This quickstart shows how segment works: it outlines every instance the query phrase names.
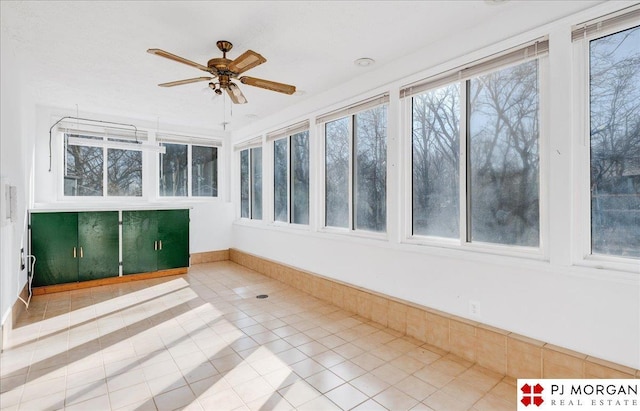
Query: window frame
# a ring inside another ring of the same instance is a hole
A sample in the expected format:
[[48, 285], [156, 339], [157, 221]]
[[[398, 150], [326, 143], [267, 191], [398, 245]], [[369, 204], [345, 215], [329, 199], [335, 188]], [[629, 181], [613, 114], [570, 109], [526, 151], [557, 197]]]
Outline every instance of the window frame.
[[[265, 193], [264, 186], [265, 172], [265, 150], [261, 138], [259, 143], [253, 143], [240, 145], [235, 147], [238, 169], [237, 180], [239, 183], [237, 197], [239, 207], [236, 212], [239, 220], [244, 221], [264, 222], [265, 218]], [[254, 218], [253, 201], [253, 188], [254, 184], [253, 161], [253, 149], [261, 149], [261, 178], [262, 182], [261, 209], [261, 218]], [[242, 217], [242, 161], [241, 156], [244, 151], [247, 151], [248, 171], [248, 217]]]
[[[549, 58], [547, 53], [528, 57], [496, 66], [491, 66], [485, 70], [475, 71], [472, 63], [466, 65], [460, 70], [454, 69], [441, 75], [432, 76], [436, 79], [431, 87], [424, 87], [418, 92], [408, 95], [401, 95], [401, 122], [402, 134], [411, 138], [404, 138], [401, 144], [404, 181], [403, 209], [404, 215], [402, 229], [403, 233], [401, 243], [471, 251], [504, 256], [548, 261], [549, 257], [548, 243], [549, 227], [548, 208], [549, 190], [548, 175], [549, 159], [547, 154], [549, 143], [548, 99], [549, 75]], [[467, 141], [468, 119], [468, 108], [467, 83], [470, 79], [518, 65], [533, 60], [538, 60], [538, 121], [539, 125], [538, 146], [538, 175], [539, 189], [538, 196], [539, 218], [539, 242], [537, 247], [532, 247], [475, 241], [468, 238], [468, 221], [470, 217], [468, 206], [468, 179], [470, 175]], [[459, 126], [459, 234], [458, 238], [451, 238], [413, 234], [413, 96], [442, 88], [454, 83], [459, 83], [459, 106], [460, 111]], [[437, 78], [451, 78], [451, 72], [463, 73], [469, 66], [473, 72], [471, 76], [465, 77], [461, 74], [451, 81], [441, 80]], [[511, 50], [505, 50], [504, 54], [510, 54]]]
[[[293, 133], [289, 133], [275, 137], [269, 142], [272, 161], [271, 163], [272, 169], [272, 182], [271, 186], [273, 195], [272, 198], [272, 209], [270, 214], [270, 220], [273, 224], [277, 225], [297, 227], [309, 227], [311, 224], [310, 204], [311, 190], [311, 178], [310, 174], [311, 168], [311, 141], [309, 128], [297, 131]], [[308, 165], [309, 171], [309, 180], [307, 183], [309, 187], [308, 196], [308, 210], [309, 218], [307, 224], [302, 224], [293, 222], [293, 206], [295, 198], [292, 169], [294, 163], [292, 147], [293, 136], [307, 132], [307, 153], [309, 161]], [[275, 207], [276, 197], [275, 176], [276, 152], [275, 148], [276, 142], [283, 141], [285, 139], [287, 143], [286, 158], [287, 169], [286, 182], [286, 188], [287, 196], [286, 200], [287, 210], [287, 221], [276, 220], [276, 205]]]
[[573, 217], [572, 244], [572, 261], [574, 265], [600, 269], [607, 269], [637, 272], [640, 265], [640, 259], [636, 258], [602, 254], [594, 254], [592, 250], [591, 191], [591, 140], [590, 129], [591, 115], [590, 100], [591, 96], [590, 87], [590, 42], [620, 32], [639, 26], [637, 21], [625, 19], [619, 23], [608, 25], [605, 29], [590, 31], [585, 27], [608, 19], [604, 16], [588, 23], [577, 25], [577, 31], [583, 28], [581, 37], [573, 39], [573, 88], [576, 92], [573, 107], [575, 114], [573, 125], [574, 133], [573, 142], [576, 148], [576, 160], [573, 169], [578, 189], [573, 197], [577, 206]]
[[[221, 150], [222, 146], [217, 142], [208, 143], [205, 141], [182, 141], [179, 139], [173, 139], [166, 137], [159, 136], [158, 141], [159, 146], [166, 144], [183, 145], [187, 146], [187, 161], [186, 165], [187, 171], [187, 193], [183, 196], [170, 196], [162, 195], [160, 189], [161, 159], [162, 153], [156, 154], [156, 174], [154, 178], [155, 184], [155, 192], [157, 200], [166, 200], [173, 201], [183, 199], [187, 199], [190, 201], [207, 201], [218, 200], [220, 197], [221, 166]], [[193, 175], [192, 177], [193, 158], [192, 154], [193, 146], [213, 148], [216, 150], [216, 196], [194, 196], [192, 193]]]
[[[316, 121], [317, 132], [321, 137], [319, 144], [319, 158], [322, 162], [319, 178], [319, 187], [321, 187], [319, 202], [319, 232], [345, 234], [352, 236], [383, 240], [389, 240], [389, 196], [388, 191], [389, 159], [389, 103], [388, 93], [365, 100], [361, 103], [357, 103], [352, 106], [318, 117]], [[387, 145], [385, 196], [386, 209], [385, 224], [385, 231], [379, 232], [355, 228], [355, 211], [355, 140], [356, 136], [354, 127], [355, 123], [355, 116], [361, 113], [382, 106], [386, 106], [387, 113], [386, 136], [385, 144]], [[327, 226], [326, 221], [326, 153], [326, 124], [343, 119], [348, 118], [349, 149], [348, 156], [348, 227]], [[335, 113], [343, 113], [343, 115]]]
[[[70, 195], [65, 195], [65, 182], [67, 162], [67, 137], [88, 138], [100, 138], [104, 143], [109, 139], [121, 140], [134, 139], [116, 135], [110, 136], [97, 134], [89, 129], [85, 130], [81, 129], [71, 131], [60, 127], [58, 134], [61, 140], [60, 171], [60, 176], [58, 179], [58, 197], [60, 201], [69, 202], [80, 202], [88, 204], [107, 201], [107, 202], [122, 201], [138, 202], [147, 200], [147, 189], [145, 185], [147, 162], [144, 151], [140, 151], [141, 155], [141, 194], [134, 196], [112, 195], [108, 195], [109, 183], [109, 150], [114, 150], [114, 148], [104, 147], [98, 147], [78, 145], [80, 147], [92, 147], [102, 150], [102, 194], [94, 196]], [[138, 140], [147, 141], [146, 137], [138, 137]], [[118, 149], [119, 150], [137, 152], [138, 150]]]

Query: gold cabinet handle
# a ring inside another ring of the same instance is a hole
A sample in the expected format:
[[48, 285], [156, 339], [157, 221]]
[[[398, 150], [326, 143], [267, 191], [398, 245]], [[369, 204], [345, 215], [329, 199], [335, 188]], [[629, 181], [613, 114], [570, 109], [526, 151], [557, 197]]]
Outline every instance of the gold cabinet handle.
[[83, 247], [80, 247], [80, 258], [83, 258]]
[[159, 242], [155, 241], [154, 242], [154, 250], [157, 250], [158, 249], [158, 245], [157, 243]]
[[160, 240], [159, 243], [159, 250], [162, 250], [162, 240]]
[[73, 247], [73, 257], [74, 259], [77, 258], [77, 254], [76, 247]]

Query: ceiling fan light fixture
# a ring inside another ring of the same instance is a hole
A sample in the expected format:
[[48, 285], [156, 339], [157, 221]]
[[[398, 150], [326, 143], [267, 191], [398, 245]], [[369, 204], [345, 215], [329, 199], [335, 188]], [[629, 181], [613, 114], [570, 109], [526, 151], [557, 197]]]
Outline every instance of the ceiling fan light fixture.
[[371, 58], [365, 57], [357, 59], [354, 62], [355, 65], [361, 67], [368, 67], [373, 65], [374, 63], [375, 65], [375, 60]]
[[247, 103], [247, 99], [246, 98], [238, 86], [234, 83], [229, 82], [226, 87], [229, 95], [232, 101], [236, 104], [243, 104]]
[[242, 92], [240, 90], [235, 83], [230, 83], [230, 88], [234, 95], [238, 97], [243, 96]]

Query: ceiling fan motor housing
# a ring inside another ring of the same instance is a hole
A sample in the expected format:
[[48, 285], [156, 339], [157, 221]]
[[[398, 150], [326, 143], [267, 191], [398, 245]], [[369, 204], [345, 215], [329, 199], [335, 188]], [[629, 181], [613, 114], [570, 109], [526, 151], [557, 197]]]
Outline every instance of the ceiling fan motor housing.
[[211, 70], [212, 74], [227, 74], [231, 75], [233, 73], [228, 70], [228, 65], [233, 61], [226, 58], [214, 58], [208, 61], [207, 65]]

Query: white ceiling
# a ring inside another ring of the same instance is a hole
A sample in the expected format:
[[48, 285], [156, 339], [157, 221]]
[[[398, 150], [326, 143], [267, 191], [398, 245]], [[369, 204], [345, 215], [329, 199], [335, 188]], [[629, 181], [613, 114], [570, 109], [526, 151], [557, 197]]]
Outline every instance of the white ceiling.
[[[385, 65], [445, 38], [480, 25], [497, 28], [507, 19], [520, 18], [524, 23], [521, 32], [599, 3], [595, 1], [467, 1], [105, 1], [69, 1], [1, 2], [2, 47], [8, 46], [22, 66], [24, 79], [33, 85], [36, 102], [45, 105], [89, 112], [123, 116], [162, 123], [218, 130], [225, 119], [230, 122], [226, 130], [236, 130], [373, 70], [384, 70]], [[305, 94], [293, 97], [241, 84], [249, 104], [233, 107], [232, 117], [228, 98], [215, 97], [206, 82], [161, 89], [158, 83], [202, 76], [205, 72], [146, 53], [147, 48], [160, 48], [205, 65], [210, 58], [222, 56], [215, 44], [217, 40], [230, 40], [235, 46], [228, 56], [231, 60], [249, 48], [263, 55], [268, 62], [249, 71], [248, 75], [296, 85]], [[369, 56], [377, 61], [373, 67], [362, 68], [354, 65], [354, 59]]]

